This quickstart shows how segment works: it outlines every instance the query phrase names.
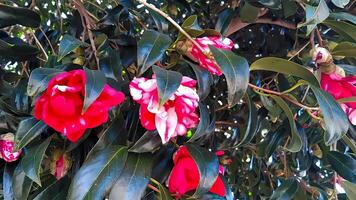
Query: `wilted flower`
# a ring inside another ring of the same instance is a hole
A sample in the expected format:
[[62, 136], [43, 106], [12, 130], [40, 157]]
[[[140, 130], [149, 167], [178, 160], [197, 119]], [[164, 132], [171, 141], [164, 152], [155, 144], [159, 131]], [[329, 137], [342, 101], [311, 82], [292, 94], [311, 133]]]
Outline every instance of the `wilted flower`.
[[14, 135], [11, 133], [6, 133], [8, 134], [4, 134], [0, 135], [0, 158], [4, 159], [7, 162], [12, 162], [17, 160], [20, 156], [22, 151], [20, 150], [16, 152], [13, 152], [14, 146]]

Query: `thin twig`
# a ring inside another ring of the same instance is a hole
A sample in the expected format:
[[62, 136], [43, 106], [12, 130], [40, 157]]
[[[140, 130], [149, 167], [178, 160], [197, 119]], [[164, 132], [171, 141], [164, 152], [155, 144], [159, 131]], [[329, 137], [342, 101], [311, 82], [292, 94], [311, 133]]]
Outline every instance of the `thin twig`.
[[323, 47], [323, 40], [321, 36], [321, 34], [318, 28], [316, 28], [316, 32], [318, 40], [318, 42], [320, 47]]
[[48, 56], [45, 50], [38, 39], [35, 35], [33, 31], [31, 30], [30, 32], [33, 37], [35, 40], [38, 47], [40, 48], [44, 55], [46, 60], [48, 60]]
[[50, 40], [49, 39], [46, 34], [40, 26], [39, 29], [42, 33], [46, 39], [52, 51], [52, 54], [56, 55], [54, 54], [56, 54]]
[[152, 185], [150, 184], [148, 184], [147, 187], [158, 193], [160, 193], [159, 189], [158, 189]]

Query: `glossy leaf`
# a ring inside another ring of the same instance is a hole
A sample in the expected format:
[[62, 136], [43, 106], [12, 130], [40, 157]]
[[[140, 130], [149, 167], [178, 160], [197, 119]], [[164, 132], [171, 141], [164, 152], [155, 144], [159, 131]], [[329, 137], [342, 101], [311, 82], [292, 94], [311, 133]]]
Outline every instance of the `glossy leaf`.
[[299, 186], [298, 187], [298, 182], [295, 180], [290, 178], [290, 179], [283, 181], [281, 185], [274, 191], [272, 197], [271, 195], [271, 200], [279, 199], [282, 200], [292, 200], [295, 195], [297, 191]]
[[0, 3], [0, 28], [5, 28], [3, 27], [11, 26], [17, 24], [34, 28], [40, 26], [41, 19], [39, 15], [39, 14], [34, 11], [27, 8], [15, 7], [10, 6]]
[[150, 178], [152, 167], [152, 159], [150, 155], [144, 154], [139, 154], [129, 153], [125, 166], [122, 173], [113, 187], [110, 193], [109, 198], [111, 200], [119, 199], [122, 200], [140, 200], [145, 190]]
[[332, 29], [343, 37], [347, 40], [351, 42], [355, 42], [356, 40], [356, 26], [346, 22], [333, 20], [326, 20], [322, 23], [324, 24]]
[[322, 22], [329, 17], [329, 9], [325, 1], [326, 0], [320, 0], [320, 1], [317, 7], [316, 8], [307, 4], [306, 5], [306, 22], [302, 23], [303, 24], [298, 24], [298, 28], [305, 26], [307, 26], [307, 34], [308, 36], [311, 32], [316, 26], [318, 24]]
[[3, 39], [0, 39], [0, 58], [4, 58], [6, 59], [19, 61], [28, 60], [36, 58], [36, 55], [40, 52], [39, 49], [24, 42], [21, 39], [17, 38], [8, 38], [7, 40]]
[[248, 63], [246, 59], [233, 53], [233, 52], [226, 50], [219, 49], [209, 45], [211, 51], [215, 58], [216, 62], [221, 69], [226, 78], [228, 89], [228, 103], [230, 108], [236, 105], [240, 99], [245, 93], [248, 86], [249, 76], [249, 67]]
[[349, 127], [349, 122], [346, 115], [345, 114], [339, 105], [330, 94], [314, 86], [310, 86], [317, 100], [323, 115], [326, 128], [326, 133], [324, 137], [325, 143], [329, 145], [337, 141], [348, 131]]
[[356, 182], [356, 162], [355, 158], [337, 151], [329, 151], [326, 156], [333, 169], [341, 176], [345, 179], [355, 184]]
[[284, 59], [272, 57], [266, 57], [260, 59], [256, 61], [251, 64], [250, 69], [251, 71], [258, 70], [264, 70], [276, 72], [294, 76], [298, 77], [308, 82], [313, 85], [318, 87], [319, 86], [319, 82], [316, 78], [312, 72], [311, 72], [306, 68], [301, 65], [298, 64]]
[[65, 199], [70, 182], [68, 176], [66, 176], [54, 182], [54, 183], [50, 185], [35, 197], [33, 200], [56, 200]]
[[113, 145], [109, 145], [108, 147], [102, 150], [92, 154], [83, 164], [79, 171], [75, 175], [70, 186], [67, 199], [70, 200], [95, 199], [103, 199], [115, 182], [120, 175], [124, 167], [127, 157], [127, 148], [122, 146]]
[[64, 57], [77, 48], [81, 46], [88, 46], [88, 45], [70, 35], [66, 34], [67, 35], [64, 35], [59, 45], [58, 56], [58, 61], [62, 60]]
[[17, 129], [17, 131], [15, 135], [15, 150], [21, 149], [27, 145], [29, 143], [35, 138], [41, 134], [47, 127], [47, 126], [43, 121], [39, 121], [32, 117], [30, 118], [28, 118], [21, 121]]
[[41, 186], [40, 174], [42, 161], [44, 157], [47, 148], [51, 141], [52, 137], [48, 137], [45, 141], [40, 144], [36, 146], [30, 147], [25, 154], [25, 156], [21, 159], [21, 163], [23, 170], [29, 178]]
[[287, 150], [291, 152], [297, 152], [301, 150], [302, 145], [302, 141], [297, 129], [294, 119], [294, 116], [291, 110], [288, 105], [281, 97], [275, 96], [271, 96], [275, 102], [279, 105], [286, 115], [289, 121], [291, 134], [290, 141], [288, 145], [286, 147]]
[[137, 49], [137, 63], [139, 68], [139, 75], [143, 74], [147, 69], [158, 61], [162, 58], [165, 52], [165, 51], [169, 46], [171, 42], [171, 40], [169, 36], [155, 31], [153, 30], [148, 30], [143, 33], [141, 40], [138, 42]]
[[119, 52], [115, 50], [110, 47], [107, 47], [103, 52], [100, 57], [99, 64], [99, 70], [103, 72], [106, 76], [106, 77], [111, 78], [117, 81], [118, 81], [122, 78], [121, 77], [122, 66]]
[[33, 181], [29, 178], [26, 175], [22, 168], [21, 164], [18, 164], [16, 168], [15, 169], [13, 177], [12, 184], [15, 199], [24, 200], [28, 199], [28, 196], [30, 192], [30, 190], [33, 184]]
[[350, 1], [351, 0], [332, 0], [332, 3], [336, 6], [340, 8], [344, 8]]
[[[191, 37], [197, 37], [203, 34], [204, 32], [200, 26], [199, 27], [197, 15], [192, 15], [188, 17], [184, 20], [184, 21], [181, 26]], [[179, 41], [185, 38], [185, 36], [181, 33], [179, 31], [176, 41]]]
[[218, 175], [218, 167], [219, 163], [217, 158], [214, 153], [208, 151], [207, 149], [196, 146], [193, 144], [187, 144], [185, 145], [189, 153], [197, 165], [200, 177], [199, 184], [193, 196], [194, 197], [199, 197], [203, 195], [210, 190], [210, 189], [214, 183]]
[[234, 15], [234, 11], [232, 9], [228, 8], [219, 13], [218, 19], [215, 26], [215, 30], [219, 32], [223, 35], [225, 35], [228, 30], [229, 26]]
[[46, 89], [49, 82], [53, 77], [61, 73], [62, 71], [57, 69], [51, 68], [37, 68], [33, 70], [30, 75], [29, 80], [27, 87], [27, 94], [30, 96], [35, 96], [39, 94], [45, 90]]
[[356, 196], [356, 184], [354, 183], [352, 183], [348, 181], [345, 180], [341, 182], [341, 186], [345, 189], [346, 193], [347, 196], [350, 200]]
[[162, 68], [155, 66], [152, 67], [154, 73], [156, 76], [157, 85], [159, 101], [159, 104], [162, 105], [176, 92], [181, 83], [183, 76], [178, 72], [166, 70]]
[[341, 42], [334, 48], [333, 48], [331, 52], [333, 56], [341, 56], [352, 57], [356, 57], [356, 45], [355, 43], [347, 42]]
[[247, 2], [251, 3], [253, 5], [260, 7], [266, 7], [268, 8], [277, 10], [282, 9], [282, 5], [281, 4], [282, 0], [247, 0]]
[[349, 21], [350, 22], [356, 24], [356, 16], [353, 15], [349, 13], [345, 12], [333, 12], [332, 14], [331, 12], [329, 18], [336, 20], [338, 19], [343, 20]]
[[6, 164], [4, 168], [3, 177], [2, 175], [3, 182], [2, 180], [3, 196], [4, 200], [10, 200], [14, 199], [14, 193], [12, 183], [12, 179], [14, 168], [8, 164]]
[[195, 73], [197, 80], [198, 85], [198, 89], [197, 92], [201, 101], [205, 99], [209, 94], [210, 92], [210, 88], [212, 84], [213, 80], [212, 79], [212, 75], [207, 71], [187, 60], [185, 60], [192, 68]]
[[85, 68], [84, 69], [86, 77], [85, 88], [85, 95], [82, 112], [84, 113], [89, 107], [99, 96], [103, 90], [106, 83], [106, 78], [104, 74], [100, 71], [96, 70], [92, 70]]
[[152, 132], [150, 131], [146, 131], [142, 137], [129, 149], [129, 152], [140, 153], [153, 152], [159, 148], [161, 144], [162, 144], [161, 139], [157, 131]]
[[209, 111], [206, 105], [199, 103], [199, 123], [196, 130], [192, 136], [189, 141], [190, 142], [194, 141], [209, 133], [207, 130], [210, 123], [210, 120]]
[[168, 30], [169, 25], [167, 20], [156, 12], [150, 9], [149, 11], [159, 31], [160, 30], [162, 32], [167, 32]]

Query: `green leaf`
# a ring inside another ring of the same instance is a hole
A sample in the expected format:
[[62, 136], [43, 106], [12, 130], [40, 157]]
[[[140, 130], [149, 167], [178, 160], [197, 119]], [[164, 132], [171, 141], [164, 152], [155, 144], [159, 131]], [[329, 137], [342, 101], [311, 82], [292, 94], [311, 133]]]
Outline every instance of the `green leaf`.
[[15, 148], [14, 150], [16, 151], [23, 148], [35, 138], [43, 132], [47, 127], [47, 126], [43, 121], [39, 121], [32, 117], [28, 118], [21, 121], [17, 129], [15, 136]]
[[312, 85], [319, 87], [319, 82], [316, 78], [312, 72], [311, 72], [306, 68], [301, 65], [281, 58], [271, 57], [266, 57], [260, 59], [256, 61], [251, 64], [250, 69], [251, 71], [256, 70], [264, 70], [276, 72], [294, 76], [298, 77], [308, 82]]
[[156, 76], [157, 85], [159, 100], [159, 105], [162, 105], [176, 92], [180, 85], [182, 80], [183, 76], [178, 72], [168, 70], [155, 66], [152, 67], [154, 73]]
[[70, 35], [66, 34], [65, 34], [62, 39], [59, 45], [58, 56], [58, 61], [62, 60], [64, 57], [77, 48], [81, 46], [88, 46], [87, 44], [77, 39]]
[[137, 63], [139, 68], [139, 75], [143, 74], [147, 69], [158, 61], [162, 58], [165, 52], [165, 51], [169, 46], [171, 42], [171, 40], [169, 36], [158, 32], [153, 30], [148, 30], [143, 33], [141, 40], [138, 42], [137, 49]]
[[230, 108], [237, 104], [242, 97], [245, 93], [248, 86], [249, 76], [249, 66], [247, 60], [244, 58], [235, 54], [231, 51], [216, 48], [210, 45], [209, 47], [218, 65], [221, 69], [226, 78], [228, 89], [228, 103]]
[[353, 183], [356, 183], [356, 160], [352, 157], [350, 156], [337, 151], [329, 151], [326, 156], [327, 159], [331, 165], [334, 170], [341, 176], [345, 179]]
[[49, 68], [37, 68], [33, 70], [30, 75], [29, 80], [27, 87], [27, 94], [30, 96], [35, 96], [39, 94], [44, 91], [47, 87], [49, 81], [55, 76], [63, 72], [63, 71], [57, 69]]
[[336, 6], [340, 8], [344, 8], [350, 1], [351, 0], [332, 0], [332, 3]]
[[[197, 15], [192, 15], [188, 17], [187, 17], [183, 23], [182, 23], [181, 27], [192, 37], [197, 37], [203, 34], [204, 32], [199, 25], [197, 18]], [[179, 41], [185, 38], [185, 36], [180, 32], [179, 31], [176, 41]]]
[[336, 20], [340, 19], [341, 20], [345, 20], [350, 22], [356, 24], [356, 16], [353, 15], [349, 13], [345, 12], [337, 12], [333, 13], [330, 13], [329, 19], [330, 18]]
[[173, 199], [170, 193], [166, 187], [165, 187], [157, 181], [153, 179], [150, 180], [157, 185], [160, 192], [158, 196], [158, 200], [173, 200]]
[[287, 17], [285, 18], [295, 15], [298, 9], [297, 3], [293, 0], [283, 0], [282, 3], [284, 15], [284, 17]]
[[260, 7], [266, 7], [272, 9], [278, 10], [282, 9], [282, 0], [245, 0], [255, 6]]
[[246, 22], [250, 23], [255, 22], [258, 16], [260, 8], [255, 7], [250, 4], [246, 2], [241, 9], [240, 13], [240, 17], [243, 22]]
[[306, 22], [299, 24], [298, 23], [298, 28], [300, 28], [304, 26], [307, 26], [307, 34], [305, 35], [309, 35], [314, 28], [320, 23], [327, 19], [329, 15], [329, 9], [325, 1], [326, 0], [320, 0], [320, 1], [317, 7], [316, 8], [307, 4], [306, 5]]
[[218, 19], [215, 26], [215, 30], [219, 32], [223, 35], [225, 35], [228, 30], [230, 24], [232, 19], [233, 19], [234, 15], [234, 11], [230, 8], [226, 8], [226, 9], [220, 12], [218, 18]]
[[5, 164], [4, 170], [3, 173], [3, 178], [2, 176], [3, 182], [2, 180], [3, 196], [4, 200], [10, 200], [14, 199], [14, 193], [12, 183], [12, 179], [14, 168], [11, 164]]
[[325, 143], [329, 145], [337, 141], [348, 131], [349, 127], [349, 122], [347, 117], [343, 111], [340, 106], [329, 93], [326, 92], [317, 87], [313, 86], [311, 86], [311, 88], [317, 100], [323, 115], [327, 134], [324, 135], [324, 137]]
[[341, 56], [352, 57], [356, 57], [356, 45], [355, 43], [347, 42], [341, 42], [333, 49], [332, 50], [331, 54], [334, 56]]
[[152, 10], [148, 8], [149, 12], [153, 19], [157, 27], [160, 32], [167, 32], [169, 27], [168, 21], [163, 17], [155, 11]]
[[33, 185], [33, 181], [29, 178], [26, 175], [22, 168], [21, 163], [17, 165], [17, 166], [15, 169], [12, 181], [12, 185], [14, 193], [14, 196], [16, 200], [27, 200], [32, 186]]
[[246, 95], [246, 101], [249, 109], [249, 113], [247, 127], [242, 139], [240, 141], [236, 146], [237, 147], [249, 143], [253, 138], [257, 132], [258, 124], [257, 110], [255, 105], [251, 99], [249, 95]]
[[20, 39], [18, 38], [7, 38], [7, 40], [0, 39], [0, 58], [3, 58], [13, 60], [17, 60], [21, 61], [36, 58], [37, 55], [40, 51], [36, 48], [27, 44]]
[[211, 152], [204, 148], [202, 148], [193, 144], [185, 144], [186, 147], [193, 160], [194, 160], [198, 168], [199, 173], [200, 177], [199, 184], [193, 196], [191, 197], [195, 197], [197, 198], [203, 195], [208, 192], [216, 180], [218, 175], [218, 168], [219, 164], [218, 159], [215, 154]]
[[284, 134], [287, 130], [288, 131], [285, 126], [285, 124], [284, 124], [280, 126], [275, 130], [269, 132], [264, 139], [264, 140], [257, 145], [257, 155], [268, 159], [275, 151], [278, 147], [282, 143]]
[[161, 139], [157, 131], [152, 132], [150, 131], [146, 131], [143, 135], [129, 150], [129, 152], [140, 153], [153, 152], [159, 148], [162, 143], [161, 144]]
[[326, 20], [322, 23], [329, 27], [342, 36], [342, 37], [351, 42], [355, 42], [356, 40], [356, 26], [349, 23], [342, 21], [330, 20]]
[[21, 163], [23, 170], [26, 174], [26, 175], [40, 186], [41, 186], [40, 174], [41, 166], [42, 161], [46, 150], [51, 141], [52, 137], [48, 137], [45, 141], [40, 144], [36, 146], [30, 147], [25, 154], [26, 155], [22, 158]]
[[13, 25], [18, 24], [29, 27], [36, 28], [40, 26], [41, 19], [39, 15], [35, 12], [34, 11], [27, 8], [15, 7], [10, 6], [0, 3], [0, 28], [2, 28]]
[[70, 182], [68, 176], [66, 176], [62, 178], [54, 182], [54, 183], [50, 185], [46, 188], [33, 199], [34, 200], [58, 200], [65, 199]]
[[110, 47], [107, 47], [102, 53], [99, 60], [99, 70], [103, 72], [106, 76], [106, 77], [111, 78], [117, 81], [121, 80], [121, 76], [122, 66], [119, 52], [115, 50]]
[[70, 186], [67, 199], [70, 200], [95, 199], [102, 200], [110, 190], [112, 186], [120, 175], [124, 167], [127, 156], [127, 148], [122, 146], [114, 145], [109, 145], [108, 147], [100, 151], [94, 153], [89, 156], [75, 175]]
[[188, 142], [191, 142], [196, 140], [207, 134], [211, 133], [207, 131], [208, 127], [209, 129], [210, 121], [209, 111], [207, 107], [207, 106], [201, 103], [199, 103], [199, 123], [196, 130], [192, 136], [189, 140]]
[[345, 180], [341, 182], [341, 185], [345, 190], [347, 196], [350, 200], [356, 197], [356, 184], [352, 183], [348, 181]]
[[286, 147], [287, 150], [291, 152], [297, 152], [301, 150], [302, 145], [302, 141], [297, 129], [294, 119], [294, 116], [291, 110], [286, 102], [280, 97], [273, 95], [271, 95], [271, 97], [282, 109], [287, 117], [289, 121], [291, 133], [291, 136], [289, 144]]
[[92, 70], [85, 68], [84, 69], [86, 77], [85, 90], [85, 95], [82, 112], [83, 114], [90, 106], [99, 96], [103, 90], [106, 83], [106, 78], [104, 74], [100, 71], [96, 70]]
[[141, 154], [129, 153], [125, 166], [122, 173], [113, 187], [110, 192], [109, 199], [132, 200], [140, 200], [142, 197], [149, 181], [151, 175], [152, 167], [152, 162], [153, 160], [151, 154]]
[[291, 178], [290, 179], [283, 181], [281, 185], [274, 191], [271, 197], [271, 200], [290, 200], [294, 197], [298, 190], [298, 182], [295, 180]]
[[197, 80], [198, 85], [198, 89], [197, 91], [200, 101], [204, 100], [209, 94], [210, 92], [210, 88], [212, 84], [213, 80], [212, 76], [208, 71], [203, 69], [195, 64], [187, 60], [183, 60], [190, 65], [195, 73]]

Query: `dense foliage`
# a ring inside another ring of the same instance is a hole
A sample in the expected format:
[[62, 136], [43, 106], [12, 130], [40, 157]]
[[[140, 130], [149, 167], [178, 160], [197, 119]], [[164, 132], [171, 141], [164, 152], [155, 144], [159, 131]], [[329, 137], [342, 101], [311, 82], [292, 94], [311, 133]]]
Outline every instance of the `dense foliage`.
[[[356, 74], [356, 21], [354, 0], [229, 0], [223, 1], [207, 0], [158, 0], [154, 1], [106, 0], [1, 0], [0, 8], [0, 142], [2, 185], [1, 196], [5, 199], [67, 199], [71, 200], [94, 199], [249, 199], [356, 199], [356, 147], [352, 113], [355, 109], [354, 82], [350, 84], [347, 78]], [[347, 76], [331, 87], [342, 95], [337, 96], [319, 82], [326, 68], [317, 60], [328, 59], [328, 66], [343, 68]], [[317, 46], [329, 49], [331, 56], [324, 58], [322, 54], [312, 55]], [[206, 37], [215, 38], [213, 43], [194, 39]], [[168, 115], [169, 120], [163, 123], [164, 115]], [[168, 112], [159, 112], [162, 107]]]

